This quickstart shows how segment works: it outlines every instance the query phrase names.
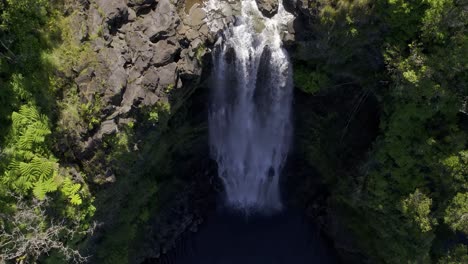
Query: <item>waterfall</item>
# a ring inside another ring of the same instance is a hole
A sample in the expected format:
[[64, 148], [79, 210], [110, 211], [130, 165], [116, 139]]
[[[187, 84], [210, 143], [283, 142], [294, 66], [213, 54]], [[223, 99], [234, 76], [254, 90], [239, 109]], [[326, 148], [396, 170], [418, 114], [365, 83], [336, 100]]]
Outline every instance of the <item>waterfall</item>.
[[[233, 14], [234, 19], [226, 23], [216, 43], [213, 53], [213, 74], [211, 86], [211, 99], [209, 115], [209, 128], [211, 155], [218, 163], [218, 174], [224, 185], [227, 205], [242, 210], [273, 211], [282, 209], [279, 184], [280, 174], [287, 155], [291, 139], [292, 68], [286, 51], [282, 48], [281, 33], [292, 16], [285, 11], [280, 0], [278, 13], [271, 18], [264, 17], [258, 8], [255, 0], [242, 0], [232, 5], [221, 0], [209, 0], [205, 7], [211, 16], [225, 12]], [[213, 31], [220, 29], [219, 19], [214, 18], [209, 23]]]

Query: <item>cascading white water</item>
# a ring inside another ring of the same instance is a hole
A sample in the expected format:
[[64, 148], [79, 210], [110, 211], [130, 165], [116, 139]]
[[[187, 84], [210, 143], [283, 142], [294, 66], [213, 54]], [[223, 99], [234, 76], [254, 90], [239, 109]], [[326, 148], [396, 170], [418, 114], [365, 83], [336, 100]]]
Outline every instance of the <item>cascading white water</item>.
[[[209, 128], [211, 151], [213, 158], [218, 162], [218, 173], [224, 184], [227, 204], [232, 207], [244, 210], [279, 210], [282, 206], [279, 187], [279, 177], [289, 149], [291, 133], [292, 69], [287, 53], [282, 47], [281, 34], [292, 15], [285, 11], [280, 0], [278, 13], [270, 19], [263, 16], [257, 6], [255, 0], [241, 0], [239, 9], [233, 23], [225, 27], [217, 42], [213, 55], [214, 61], [211, 105], [209, 115]], [[231, 8], [221, 0], [209, 0], [206, 6], [209, 15], [219, 14]], [[209, 23], [213, 31], [220, 28], [219, 20], [212, 19]]]

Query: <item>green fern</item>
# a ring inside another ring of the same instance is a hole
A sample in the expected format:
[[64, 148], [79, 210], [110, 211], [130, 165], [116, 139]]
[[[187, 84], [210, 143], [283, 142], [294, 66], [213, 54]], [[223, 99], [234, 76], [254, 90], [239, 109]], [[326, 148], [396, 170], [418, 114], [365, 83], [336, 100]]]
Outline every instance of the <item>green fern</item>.
[[[51, 132], [48, 119], [46, 116], [40, 114], [37, 108], [32, 105], [23, 105], [18, 112], [12, 113], [12, 128], [10, 136], [11, 140], [7, 152], [10, 159], [6, 170], [1, 178], [1, 182], [7, 186], [13, 191], [20, 194], [25, 195], [32, 193], [36, 198], [41, 200], [45, 198], [47, 194], [59, 190], [72, 205], [81, 205], [83, 202], [81, 193], [80, 195], [81, 184], [73, 182], [71, 178], [67, 176], [59, 177], [59, 164], [47, 148], [46, 139]], [[61, 178], [65, 179], [62, 182]]]
[[21, 162], [14, 159], [10, 164], [8, 174], [4, 178], [7, 182], [9, 181], [13, 183], [13, 188], [21, 193], [25, 193], [35, 186], [41, 182], [48, 182], [51, 178], [52, 180], [56, 170], [57, 164], [53, 161], [35, 156], [31, 161], [27, 162]]
[[47, 193], [53, 192], [57, 190], [58, 186], [58, 185], [53, 178], [50, 178], [49, 180], [37, 182], [34, 184], [33, 193], [36, 198], [42, 200], [44, 199]]
[[50, 154], [45, 143], [46, 138], [51, 132], [48, 123], [48, 118], [40, 114], [37, 108], [32, 105], [22, 105], [18, 112], [12, 112], [12, 128], [10, 136], [11, 140], [8, 150], [10, 161], [6, 171], [3, 176], [2, 182], [10, 186], [16, 193], [27, 194], [32, 189], [35, 196], [40, 199], [44, 198], [46, 193], [51, 192], [57, 189], [57, 185], [54, 180], [58, 166], [55, 160], [49, 158]]
[[78, 193], [81, 187], [81, 185], [77, 183], [75, 183], [69, 178], [65, 178], [61, 188], [62, 193], [68, 198], [73, 205], [80, 205], [82, 202], [81, 196]]
[[34, 144], [38, 144], [43, 143], [48, 135], [52, 133], [48, 125], [48, 118], [45, 116], [40, 114], [37, 109], [33, 106], [29, 105], [23, 105], [18, 112], [12, 112], [13, 132], [18, 139], [18, 144], [20, 148], [25, 149], [33, 149]]

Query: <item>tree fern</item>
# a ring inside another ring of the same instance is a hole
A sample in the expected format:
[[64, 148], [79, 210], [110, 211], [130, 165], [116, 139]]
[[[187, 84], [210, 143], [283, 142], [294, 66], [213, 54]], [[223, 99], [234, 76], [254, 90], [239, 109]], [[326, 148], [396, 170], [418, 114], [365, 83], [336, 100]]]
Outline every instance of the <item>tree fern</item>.
[[34, 185], [33, 192], [34, 196], [40, 200], [42, 200], [45, 198], [46, 194], [52, 192], [56, 191], [58, 186], [56, 182], [53, 178], [51, 178], [44, 181], [40, 181], [35, 183]]
[[12, 116], [13, 126], [13, 132], [18, 139], [18, 146], [23, 149], [32, 149], [34, 144], [39, 144], [44, 142], [46, 137], [51, 133], [50, 129], [48, 125], [48, 118], [45, 116], [39, 113], [36, 107], [29, 105], [23, 105], [18, 112], [13, 112]]
[[73, 182], [70, 178], [65, 178], [61, 188], [62, 193], [69, 199], [72, 204], [76, 205], [80, 205], [82, 202], [81, 196], [78, 193], [81, 187], [81, 185]]
[[56, 172], [56, 168], [58, 165], [53, 161], [35, 156], [32, 160], [28, 162], [15, 160], [11, 161], [9, 168], [8, 175], [4, 175], [7, 182], [11, 182], [14, 190], [22, 193], [26, 193], [37, 184], [41, 182], [46, 182], [53, 178], [53, 177]]
[[[51, 133], [48, 120], [46, 116], [40, 114], [37, 108], [32, 105], [23, 105], [18, 112], [12, 113], [12, 129], [10, 135], [11, 140], [8, 149], [9, 164], [0, 181], [7, 186], [13, 191], [20, 194], [25, 195], [32, 193], [36, 198], [41, 200], [45, 198], [47, 194], [59, 190], [73, 206], [82, 204], [82, 197], [79, 192], [81, 188], [81, 184], [75, 182], [68, 176], [59, 177], [59, 165], [49, 150], [45, 142], [47, 137]], [[62, 182], [60, 178], [64, 179]]]

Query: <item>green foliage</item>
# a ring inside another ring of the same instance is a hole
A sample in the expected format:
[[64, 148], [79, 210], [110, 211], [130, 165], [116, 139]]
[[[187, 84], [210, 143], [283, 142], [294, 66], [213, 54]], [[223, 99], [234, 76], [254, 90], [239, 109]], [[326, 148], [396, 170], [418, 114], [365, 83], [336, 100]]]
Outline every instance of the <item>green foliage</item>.
[[68, 178], [66, 178], [63, 183], [63, 184], [61, 188], [61, 192], [69, 199], [71, 204], [75, 205], [79, 205], [82, 204], [82, 200], [78, 192], [80, 190], [81, 186], [80, 184], [75, 183]]
[[[93, 200], [85, 183], [78, 177], [72, 177], [53, 154], [53, 138], [55, 131], [53, 125], [57, 117], [56, 93], [68, 82], [56, 72], [64, 69], [68, 62], [77, 60], [78, 56], [71, 58], [64, 51], [62, 43], [71, 43], [63, 40], [62, 30], [67, 31], [58, 7], [61, 1], [36, 0], [7, 0], [0, 2], [0, 84], [2, 88], [0, 92], [0, 203], [2, 235], [19, 231], [24, 239], [36, 236], [35, 232], [47, 231], [51, 222], [64, 222], [63, 229], [80, 235], [69, 237], [65, 234], [57, 233], [57, 238], [61, 245], [69, 251], [68, 244], [75, 246], [72, 242], [86, 234], [82, 232], [90, 227], [89, 221], [95, 209], [91, 204]], [[24, 216], [19, 205], [29, 205], [38, 202], [45, 207], [37, 208], [42, 213], [33, 216], [34, 223], [41, 226], [27, 227], [30, 223], [20, 217]], [[28, 261], [27, 256], [19, 255], [10, 260], [19, 262]], [[4, 219], [15, 219], [18, 228], [12, 225], [5, 224]], [[15, 243], [21, 248], [28, 248], [23, 243], [29, 243], [26, 239]], [[41, 249], [34, 257], [50, 253]], [[8, 237], [1, 237], [0, 244], [4, 243]]]
[[314, 94], [324, 89], [328, 88], [330, 81], [326, 74], [322, 72], [318, 71], [312, 71], [307, 68], [303, 66], [298, 66], [294, 70], [294, 79], [295, 85], [303, 91], [309, 94]]
[[99, 95], [95, 94], [92, 100], [91, 100], [85, 104], [81, 104], [80, 111], [82, 119], [88, 124], [88, 129], [91, 130], [96, 126], [100, 124], [101, 121], [99, 117], [102, 106], [103, 108], [101, 98]]
[[[386, 11], [388, 16], [387, 23], [392, 30], [398, 29], [399, 33], [390, 34], [385, 54], [389, 72], [393, 83], [384, 100], [385, 113], [381, 126], [383, 133], [375, 147], [371, 158], [374, 165], [366, 178], [367, 183], [366, 194], [359, 202], [366, 210], [374, 211], [366, 221], [372, 226], [383, 223], [387, 232], [392, 234], [393, 240], [387, 240], [387, 247], [374, 253], [387, 262], [422, 261], [420, 257], [430, 255], [435, 223], [447, 222], [456, 230], [462, 230], [463, 223], [459, 223], [460, 215], [453, 212], [462, 209], [465, 202], [459, 194], [450, 207], [446, 210], [450, 197], [460, 191], [466, 191], [466, 164], [461, 158], [467, 147], [467, 133], [459, 128], [457, 114], [462, 104], [463, 96], [457, 86], [467, 84], [465, 71], [451, 67], [453, 62], [441, 63], [446, 57], [458, 52], [460, 42], [454, 38], [445, 40], [445, 45], [458, 47], [450, 50], [442, 46], [435, 46], [431, 43], [420, 42], [419, 35], [432, 37], [438, 40], [444, 39], [445, 33], [432, 32], [441, 21], [449, 1], [389, 1], [390, 9]], [[402, 201], [401, 214], [406, 217], [399, 217], [397, 200]], [[466, 61], [466, 54], [458, 56], [457, 61]], [[373, 243], [377, 243], [381, 236], [377, 236]], [[412, 40], [411, 45], [401, 45]], [[432, 51], [423, 53], [423, 48]]]
[[447, 224], [455, 231], [459, 231], [468, 234], [468, 193], [458, 193], [453, 199], [450, 204], [446, 209], [444, 219]]
[[29, 105], [25, 105], [21, 107], [19, 112], [13, 112], [12, 117], [13, 122], [10, 137], [10, 144], [6, 151], [9, 156], [10, 163], [7, 166], [2, 181], [14, 191], [22, 195], [28, 195], [31, 190], [35, 197], [39, 199], [44, 199], [47, 193], [55, 192], [59, 189], [70, 201], [71, 205], [80, 205], [82, 202], [81, 196], [77, 193], [81, 186], [72, 182], [68, 176], [59, 174], [59, 165], [49, 149], [46, 141], [46, 137], [51, 134], [47, 117], [39, 113], [36, 107]]
[[57, 186], [54, 181], [50, 181], [54, 178], [56, 165], [55, 160], [49, 160], [49, 153], [46, 147], [45, 142], [46, 136], [51, 133], [48, 124], [48, 120], [45, 116], [40, 114], [34, 106], [26, 105], [21, 107], [19, 112], [13, 112], [12, 117], [13, 123], [11, 133], [9, 136], [11, 138], [10, 145], [6, 152], [10, 154], [10, 162], [2, 179], [3, 183], [8, 185], [14, 191], [24, 195], [34, 187], [34, 193], [39, 199], [43, 199], [45, 193], [56, 190]]
[[[27, 105], [25, 105], [20, 108], [19, 112], [13, 112], [12, 117], [13, 124], [12, 127], [12, 139], [17, 140], [18, 145], [23, 149], [27, 150], [31, 150], [41, 144], [45, 142], [45, 137], [51, 134], [48, 123], [48, 119], [45, 115], [41, 115], [38, 111], [36, 107]], [[44, 149], [40, 150], [44, 152]]]
[[[321, 164], [310, 163], [323, 174], [327, 184], [333, 185], [331, 199], [343, 212], [343, 216], [357, 237], [357, 243], [374, 263], [429, 263], [437, 261], [439, 252], [445, 252], [449, 255], [441, 263], [464, 263], [466, 258], [466, 248], [459, 248], [448, 253], [442, 245], [454, 237], [455, 232], [466, 234], [466, 220], [468, 177], [468, 132], [465, 125], [466, 113], [468, 50], [466, 1], [448, 0], [378, 0], [363, 7], [356, 1], [318, 1], [314, 4], [321, 15], [313, 44], [318, 47], [327, 47], [320, 52], [312, 45], [306, 47], [327, 58], [313, 58], [302, 64], [319, 65], [330, 81], [332, 87], [343, 81], [340, 74], [347, 73], [345, 78], [373, 91], [379, 98], [382, 109], [379, 135], [365, 159], [351, 165], [355, 160], [342, 161], [346, 148], [330, 142], [338, 140], [333, 134], [333, 121], [339, 126], [340, 118], [333, 118], [331, 123], [318, 120], [317, 125], [330, 127], [322, 129], [331, 133], [317, 132], [321, 129], [312, 129], [309, 136], [312, 142], [305, 154]], [[364, 70], [365, 54], [359, 53], [362, 57], [354, 56], [361, 47], [374, 47], [378, 45], [387, 68], [375, 72], [352, 69], [351, 65], [358, 65]], [[302, 90], [313, 93], [319, 90], [313, 70], [296, 68], [295, 75], [296, 85]], [[374, 43], [360, 39], [374, 31], [373, 23], [379, 26], [381, 32]], [[334, 42], [336, 35], [343, 44], [359, 48], [349, 51]], [[354, 39], [361, 40], [362, 46], [356, 44]], [[340, 50], [347, 54], [338, 57]], [[370, 11], [356, 14], [356, 10]], [[447, 234], [448, 226], [454, 233]], [[332, 94], [331, 89], [323, 94]], [[300, 49], [299, 54], [306, 54]]]
[[206, 46], [203, 44], [200, 45], [196, 48], [195, 57], [200, 65], [203, 63], [202, 58], [203, 60], [203, 56], [206, 52]]
[[409, 197], [403, 200], [402, 205], [403, 212], [406, 216], [410, 218], [418, 225], [422, 232], [426, 232], [432, 230], [430, 217], [429, 215], [431, 211], [432, 200], [422, 193], [417, 188], [414, 193], [410, 194]]
[[465, 245], [458, 245], [448, 252], [447, 256], [443, 257], [436, 263], [441, 264], [453, 264], [468, 263], [468, 247]]
[[163, 101], [159, 101], [153, 106], [149, 106], [143, 107], [142, 111], [144, 116], [146, 116], [148, 122], [152, 124], [159, 124], [163, 126], [166, 126], [168, 120], [171, 114], [171, 107], [169, 103]]

